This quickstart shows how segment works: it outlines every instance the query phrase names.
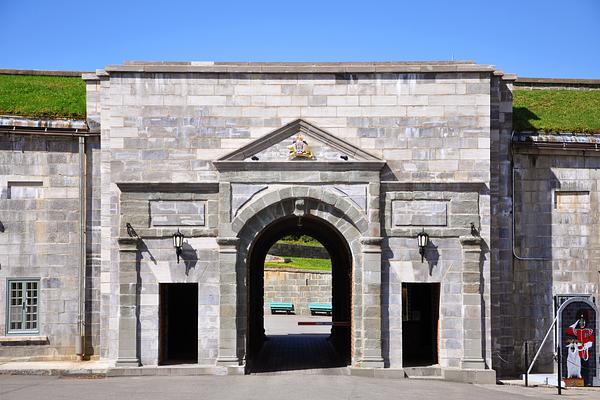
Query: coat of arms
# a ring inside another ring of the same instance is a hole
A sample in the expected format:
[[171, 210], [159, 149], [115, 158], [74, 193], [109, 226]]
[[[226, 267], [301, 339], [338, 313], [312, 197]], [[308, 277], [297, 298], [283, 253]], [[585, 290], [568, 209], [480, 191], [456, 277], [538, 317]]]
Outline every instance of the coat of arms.
[[313, 159], [315, 158], [303, 135], [302, 134], [298, 134], [293, 141], [291, 146], [289, 146], [289, 158], [290, 160], [298, 158]]

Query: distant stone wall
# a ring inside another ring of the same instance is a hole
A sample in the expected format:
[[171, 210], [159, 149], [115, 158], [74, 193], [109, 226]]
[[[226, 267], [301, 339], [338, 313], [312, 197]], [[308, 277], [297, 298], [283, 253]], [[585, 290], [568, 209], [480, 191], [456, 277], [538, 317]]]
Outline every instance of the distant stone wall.
[[83, 73], [88, 73], [90, 72], [76, 71], [48, 70], [35, 70], [13, 69], [0, 69], [0, 75], [19, 75], [42, 76], [49, 76], [72, 77], [81, 77]]
[[298, 272], [287, 270], [272, 269], [266, 268], [264, 274], [264, 309], [265, 315], [270, 314], [269, 304], [274, 301], [277, 302], [290, 302], [294, 304], [296, 315], [310, 315], [308, 308], [308, 303], [331, 303], [332, 299], [332, 293], [331, 289], [332, 277], [331, 272], [318, 271], [310, 272]]
[[574, 90], [600, 90], [600, 80], [594, 79], [571, 79], [549, 78], [533, 78], [519, 77], [514, 83], [514, 89], [521, 90], [537, 90], [546, 89], [557, 90], [561, 89]]
[[284, 243], [275, 243], [271, 248], [268, 253], [272, 255], [283, 257], [290, 257], [315, 258], [330, 258], [329, 254], [324, 247], [299, 245]]

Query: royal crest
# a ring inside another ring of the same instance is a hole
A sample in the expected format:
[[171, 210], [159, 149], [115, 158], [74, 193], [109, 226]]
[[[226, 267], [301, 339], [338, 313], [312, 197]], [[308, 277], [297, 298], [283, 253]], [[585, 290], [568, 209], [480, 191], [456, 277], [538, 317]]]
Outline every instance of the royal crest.
[[298, 134], [293, 141], [291, 146], [289, 146], [289, 159], [303, 158], [308, 159], [314, 159], [314, 156], [303, 135], [302, 134]]

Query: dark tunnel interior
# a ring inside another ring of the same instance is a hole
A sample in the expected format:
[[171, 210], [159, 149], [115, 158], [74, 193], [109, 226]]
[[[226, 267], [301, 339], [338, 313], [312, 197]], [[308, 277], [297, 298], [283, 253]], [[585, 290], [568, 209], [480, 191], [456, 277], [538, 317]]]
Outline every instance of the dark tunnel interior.
[[[340, 232], [329, 223], [319, 218], [311, 216], [291, 216], [277, 220], [266, 227], [255, 239], [248, 253], [248, 305], [247, 368], [249, 373], [262, 370], [258, 360], [258, 356], [267, 338], [264, 333], [264, 263], [267, 253], [273, 244], [286, 235], [308, 235], [319, 241], [329, 253], [332, 265], [332, 327], [330, 336], [328, 340], [337, 355], [336, 359], [331, 361], [331, 367], [337, 367], [350, 364], [352, 350], [351, 341], [352, 279], [352, 257], [348, 244]], [[318, 354], [306, 355], [316, 359], [302, 365], [308, 369], [312, 363], [316, 366], [323, 367], [322, 355]], [[293, 366], [294, 360], [289, 360]]]

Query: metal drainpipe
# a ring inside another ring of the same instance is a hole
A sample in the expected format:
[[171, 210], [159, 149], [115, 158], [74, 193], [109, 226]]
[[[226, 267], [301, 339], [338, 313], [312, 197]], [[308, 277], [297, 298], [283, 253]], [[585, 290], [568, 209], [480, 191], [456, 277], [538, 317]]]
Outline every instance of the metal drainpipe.
[[80, 225], [80, 260], [79, 283], [79, 295], [78, 336], [76, 339], [76, 354], [79, 361], [83, 361], [85, 354], [85, 291], [86, 269], [86, 171], [85, 148], [85, 137], [79, 136], [79, 195]]
[[516, 245], [515, 241], [516, 233], [515, 201], [515, 173], [516, 169], [514, 166], [513, 141], [515, 131], [513, 131], [511, 135], [510, 146], [511, 157], [510, 159], [512, 186], [511, 198], [512, 214], [512, 235], [511, 239], [512, 245], [512, 253], [514, 258], [520, 261], [551, 261], [551, 258], [535, 257], [522, 257], [516, 254]]

